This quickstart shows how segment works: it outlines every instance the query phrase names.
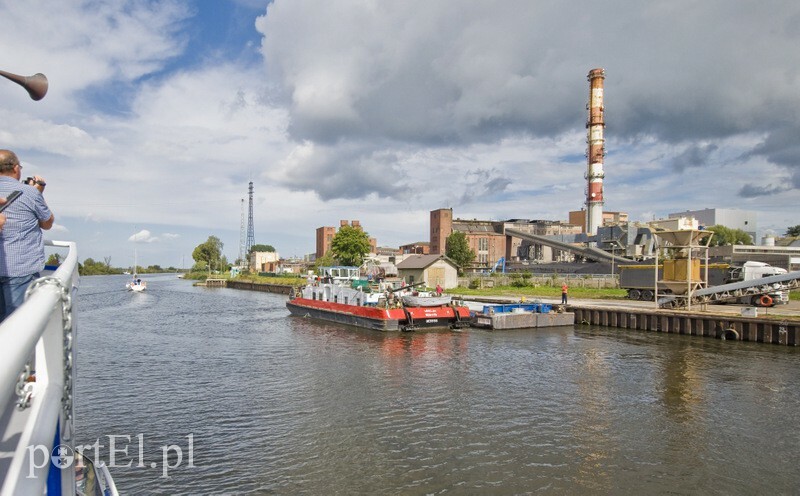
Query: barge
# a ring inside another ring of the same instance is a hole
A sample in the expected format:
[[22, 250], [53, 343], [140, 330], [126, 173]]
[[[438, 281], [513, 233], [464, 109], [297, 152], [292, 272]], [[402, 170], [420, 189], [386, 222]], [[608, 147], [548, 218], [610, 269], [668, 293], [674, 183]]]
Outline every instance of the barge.
[[499, 330], [546, 327], [574, 325], [574, 314], [566, 312], [552, 312], [552, 305], [543, 303], [518, 304], [505, 304], [485, 305], [481, 312], [476, 312], [473, 318], [472, 326], [486, 329]]
[[292, 315], [312, 318], [381, 331], [412, 331], [423, 328], [458, 329], [470, 326], [470, 312], [468, 307], [456, 303], [449, 298], [435, 297], [427, 302], [424, 295], [413, 300], [402, 298], [412, 291], [410, 286], [391, 287], [384, 283], [373, 284], [359, 277], [359, 269], [355, 267], [322, 267], [318, 276], [291, 295], [286, 305]]

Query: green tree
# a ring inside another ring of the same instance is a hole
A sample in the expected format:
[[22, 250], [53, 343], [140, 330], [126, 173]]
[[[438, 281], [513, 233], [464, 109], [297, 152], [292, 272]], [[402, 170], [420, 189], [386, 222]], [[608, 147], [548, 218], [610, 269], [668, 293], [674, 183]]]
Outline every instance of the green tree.
[[56, 266], [60, 265], [61, 261], [61, 255], [57, 253], [52, 253], [48, 258], [45, 263], [45, 265], [49, 265]]
[[95, 261], [91, 258], [87, 258], [82, 264], [79, 264], [79, 275], [103, 275], [120, 273], [120, 271], [109, 266], [104, 262]]
[[714, 232], [714, 235], [711, 240], [710, 246], [739, 245], [752, 245], [753, 243], [752, 237], [741, 229], [733, 229], [720, 225], [708, 227], [708, 230]]
[[358, 228], [350, 226], [342, 226], [333, 238], [331, 242], [331, 253], [341, 264], [345, 265], [360, 266], [362, 262], [364, 255], [370, 252], [370, 246], [368, 234], [364, 231]]
[[337, 264], [337, 262], [333, 256], [330, 251], [322, 257], [316, 259], [314, 263], [314, 272], [317, 273], [317, 269], [321, 267], [329, 267]]
[[[207, 241], [197, 246], [194, 250], [192, 256], [196, 263], [195, 267], [204, 269], [224, 270], [222, 253], [223, 245], [220, 239], [214, 236], [209, 236]], [[224, 261], [224, 265], [227, 265], [227, 261]]]
[[786, 236], [793, 237], [800, 237], [800, 225], [794, 225], [796, 226], [789, 227], [786, 232]]
[[446, 240], [446, 256], [454, 261], [458, 265], [460, 274], [463, 274], [465, 268], [469, 266], [474, 260], [476, 256], [474, 251], [469, 248], [466, 236], [463, 232], [455, 231]]
[[260, 244], [256, 244], [252, 246], [251, 247], [249, 253], [256, 252], [274, 252], [276, 251], [274, 247], [270, 245]]

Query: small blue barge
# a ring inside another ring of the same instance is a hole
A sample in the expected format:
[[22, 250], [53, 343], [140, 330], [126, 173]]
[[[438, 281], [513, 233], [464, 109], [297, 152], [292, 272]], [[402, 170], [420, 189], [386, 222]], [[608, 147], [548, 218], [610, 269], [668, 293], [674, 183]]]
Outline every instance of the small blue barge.
[[574, 314], [560, 311], [553, 311], [552, 305], [544, 303], [519, 303], [517, 304], [505, 304], [485, 305], [481, 312], [477, 312], [473, 318], [472, 326], [497, 330], [546, 327], [574, 325]]

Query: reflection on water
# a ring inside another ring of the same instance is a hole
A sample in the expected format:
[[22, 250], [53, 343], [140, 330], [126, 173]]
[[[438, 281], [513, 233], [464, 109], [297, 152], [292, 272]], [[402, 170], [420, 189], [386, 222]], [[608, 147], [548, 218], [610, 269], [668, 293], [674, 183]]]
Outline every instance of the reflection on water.
[[[147, 294], [121, 292], [125, 280], [112, 277], [84, 277], [81, 285], [77, 414], [80, 442], [90, 444], [107, 433], [132, 437], [129, 455], [117, 455], [118, 466], [132, 460], [131, 466], [112, 469], [119, 486], [128, 494], [319, 493], [361, 494], [590, 493], [792, 493], [799, 485], [794, 469], [800, 438], [786, 423], [800, 408], [798, 350], [771, 346], [602, 328], [559, 328], [497, 332], [470, 330], [459, 332], [381, 333], [288, 316], [283, 296], [222, 289], [195, 288], [171, 275], [148, 279]], [[170, 452], [168, 477], [162, 477], [163, 446], [183, 447], [183, 464]], [[193, 467], [185, 462], [189, 434], [193, 440]], [[137, 434], [143, 441], [141, 464]]]

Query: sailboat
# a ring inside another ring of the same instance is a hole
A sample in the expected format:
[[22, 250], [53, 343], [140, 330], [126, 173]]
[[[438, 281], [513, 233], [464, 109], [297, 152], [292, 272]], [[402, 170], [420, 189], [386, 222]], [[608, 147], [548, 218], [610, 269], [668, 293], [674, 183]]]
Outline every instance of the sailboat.
[[135, 245], [136, 241], [135, 239], [136, 235], [134, 235], [134, 260], [133, 275], [132, 280], [126, 283], [126, 289], [130, 291], [137, 292], [141, 292], [145, 291], [147, 287], [147, 283], [139, 278], [137, 274], [138, 264], [137, 255], [137, 251]]

